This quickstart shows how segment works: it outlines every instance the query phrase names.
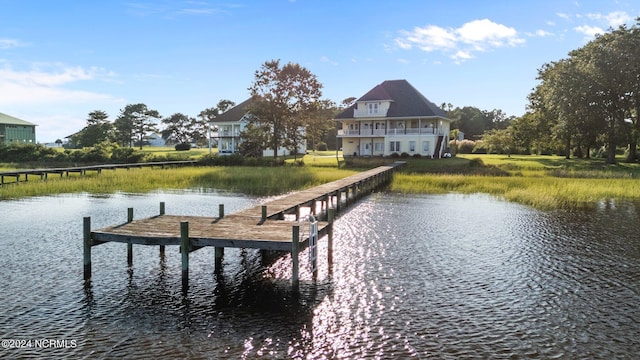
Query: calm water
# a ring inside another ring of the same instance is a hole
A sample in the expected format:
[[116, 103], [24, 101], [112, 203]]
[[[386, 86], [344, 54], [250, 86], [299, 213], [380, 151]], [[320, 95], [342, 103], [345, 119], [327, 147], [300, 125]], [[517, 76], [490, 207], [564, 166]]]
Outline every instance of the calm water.
[[218, 203], [224, 203], [226, 214], [257, 203], [261, 200], [232, 194], [187, 192], [140, 195], [119, 194], [107, 197], [68, 196], [1, 202], [0, 256], [0, 339], [49, 339], [55, 342], [46, 348], [0, 349], [0, 358], [191, 358], [196, 359], [311, 358], [383, 358], [394, 359], [523, 358], [634, 359], [640, 354], [640, 210], [637, 204], [602, 204], [597, 210], [582, 212], [541, 212], [481, 195], [405, 196], [374, 193], [336, 220], [334, 262], [331, 270], [326, 263], [326, 238], [320, 241], [320, 268], [317, 282], [313, 284], [304, 252], [301, 261], [301, 296], [295, 299], [290, 292], [290, 258], [286, 256], [268, 263], [257, 251], [226, 250], [223, 274], [215, 275], [213, 249], [201, 249], [190, 256], [190, 291], [185, 298], [181, 292], [180, 256], [176, 247], [168, 247], [164, 260], [160, 258], [156, 247], [134, 246], [134, 266], [127, 268], [125, 244], [106, 244], [93, 248], [93, 286], [84, 289], [82, 277], [82, 216], [92, 216], [93, 229], [126, 221], [126, 207], [135, 207], [135, 218], [157, 215], [160, 201], [166, 201], [167, 214], [217, 215]]

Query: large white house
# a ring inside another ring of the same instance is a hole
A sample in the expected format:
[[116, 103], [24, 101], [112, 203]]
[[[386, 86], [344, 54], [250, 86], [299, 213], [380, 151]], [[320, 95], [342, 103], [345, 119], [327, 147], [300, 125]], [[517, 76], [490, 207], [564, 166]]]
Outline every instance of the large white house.
[[[217, 133], [218, 151], [219, 155], [229, 155], [238, 152], [238, 146], [242, 141], [241, 134], [249, 123], [249, 119], [250, 115], [249, 110], [252, 100], [251, 98], [246, 100], [218, 116], [209, 123], [218, 129]], [[303, 155], [306, 151], [306, 141], [302, 141], [298, 148], [298, 153]], [[282, 147], [278, 149], [278, 156], [290, 155], [290, 150]], [[265, 149], [262, 156], [273, 156], [273, 149]], [[299, 131], [304, 132], [304, 127]]]
[[335, 120], [341, 123], [342, 128], [338, 130], [338, 137], [342, 139], [344, 156], [385, 156], [406, 153], [410, 155], [416, 154], [438, 158], [442, 157], [446, 150], [449, 142], [450, 120], [446, 116], [445, 112], [421, 94], [407, 80], [388, 80], [376, 86], [360, 98], [351, 106], [336, 116]]

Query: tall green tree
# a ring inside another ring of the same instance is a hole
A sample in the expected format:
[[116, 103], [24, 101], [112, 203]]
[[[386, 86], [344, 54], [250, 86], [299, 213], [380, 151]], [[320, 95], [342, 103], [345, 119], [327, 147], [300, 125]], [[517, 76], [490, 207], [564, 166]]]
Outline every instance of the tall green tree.
[[158, 131], [156, 120], [161, 117], [157, 110], [150, 109], [143, 103], [125, 105], [125, 108], [121, 110], [120, 114], [114, 123], [118, 134], [118, 138], [124, 147], [127, 145], [132, 146], [134, 139], [136, 139], [141, 149], [145, 138], [149, 133]]
[[169, 117], [162, 119], [161, 123], [165, 126], [161, 133], [163, 138], [169, 144], [173, 144], [173, 145], [185, 143], [191, 143], [192, 139], [192, 130], [196, 121], [195, 119], [181, 113], [175, 113]]
[[100, 110], [96, 110], [89, 113], [88, 116], [86, 126], [72, 138], [72, 142], [83, 147], [88, 147], [93, 146], [104, 141], [112, 141], [114, 138], [114, 128], [112, 123], [108, 119], [108, 114], [104, 111]]
[[306, 125], [306, 122], [319, 107], [322, 85], [310, 71], [298, 64], [288, 63], [281, 67], [279, 59], [265, 62], [255, 73], [253, 82], [249, 88], [253, 101], [249, 111], [251, 115], [250, 122], [261, 129], [266, 134], [268, 147], [274, 150], [274, 161], [277, 161], [279, 148], [286, 145], [286, 134], [293, 134]]

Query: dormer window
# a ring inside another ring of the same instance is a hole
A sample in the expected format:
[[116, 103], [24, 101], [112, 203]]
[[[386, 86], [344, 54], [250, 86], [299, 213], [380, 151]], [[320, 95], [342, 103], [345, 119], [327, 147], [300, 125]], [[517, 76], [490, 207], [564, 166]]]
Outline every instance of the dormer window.
[[377, 103], [369, 103], [368, 106], [368, 113], [371, 114], [378, 114], [379, 104]]

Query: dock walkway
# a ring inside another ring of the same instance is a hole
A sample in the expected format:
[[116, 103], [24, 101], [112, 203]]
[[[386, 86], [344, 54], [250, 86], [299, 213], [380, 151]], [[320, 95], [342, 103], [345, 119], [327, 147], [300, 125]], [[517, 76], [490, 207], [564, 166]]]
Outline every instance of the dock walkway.
[[[216, 247], [216, 271], [221, 266], [224, 248], [250, 248], [291, 252], [294, 264], [292, 283], [294, 290], [298, 290], [298, 253], [308, 247], [312, 237], [316, 239], [328, 234], [329, 261], [332, 257], [332, 224], [334, 216], [341, 208], [376, 189], [389, 183], [394, 169], [404, 163], [398, 162], [388, 166], [382, 166], [338, 180], [301, 191], [291, 193], [263, 204], [246, 209], [230, 215], [224, 215], [224, 205], [220, 204], [218, 217], [165, 215], [164, 203], [160, 203], [160, 214], [150, 218], [133, 220], [133, 208], [129, 209], [127, 223], [95, 230], [90, 229], [90, 218], [84, 218], [84, 277], [87, 282], [91, 277], [91, 247], [108, 242], [119, 242], [128, 244], [128, 263], [132, 265], [132, 245], [158, 245], [162, 254], [166, 245], [179, 245], [182, 249], [187, 248], [191, 251], [208, 246]], [[300, 207], [307, 207], [313, 216], [311, 223], [317, 217], [327, 221], [316, 221], [317, 235], [301, 227]], [[188, 288], [188, 251], [181, 251], [183, 259], [183, 292]]]

